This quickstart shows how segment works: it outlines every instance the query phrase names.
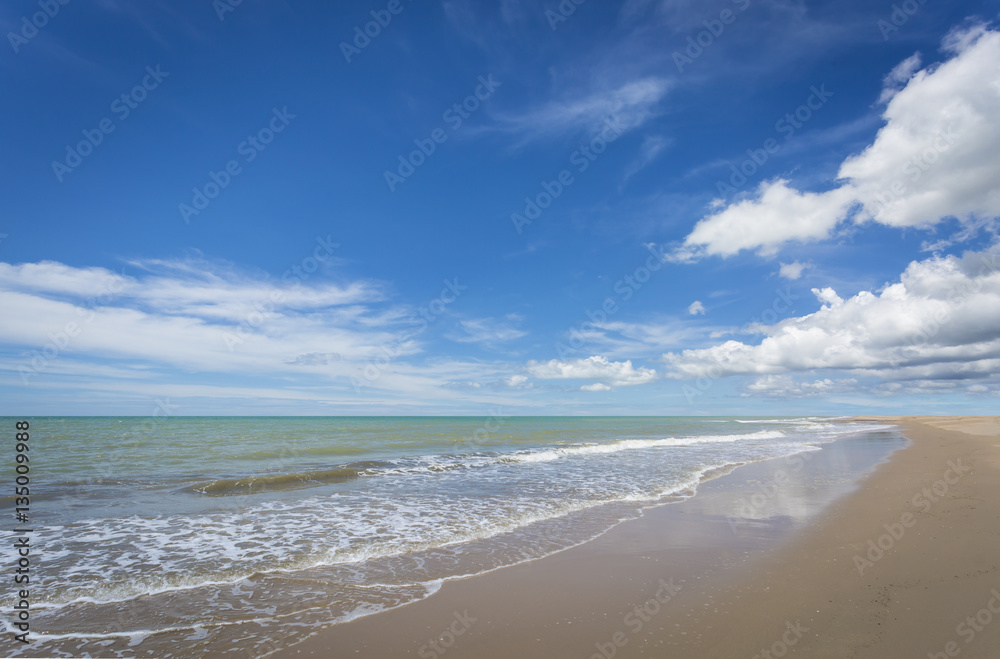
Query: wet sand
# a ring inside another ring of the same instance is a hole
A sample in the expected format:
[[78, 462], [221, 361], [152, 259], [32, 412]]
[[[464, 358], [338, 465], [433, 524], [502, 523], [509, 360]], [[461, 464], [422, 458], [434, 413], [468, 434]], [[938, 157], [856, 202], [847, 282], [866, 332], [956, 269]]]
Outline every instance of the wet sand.
[[802, 456], [744, 466], [699, 488], [697, 497], [650, 510], [640, 519], [623, 523], [598, 539], [550, 557], [471, 578], [448, 582], [427, 600], [336, 626], [273, 657], [314, 657], [585, 658], [638, 657], [995, 657], [1000, 656], [1000, 471], [1000, 419], [995, 417], [879, 418], [899, 425], [911, 443], [880, 462], [899, 443], [887, 432], [866, 441], [843, 440]]

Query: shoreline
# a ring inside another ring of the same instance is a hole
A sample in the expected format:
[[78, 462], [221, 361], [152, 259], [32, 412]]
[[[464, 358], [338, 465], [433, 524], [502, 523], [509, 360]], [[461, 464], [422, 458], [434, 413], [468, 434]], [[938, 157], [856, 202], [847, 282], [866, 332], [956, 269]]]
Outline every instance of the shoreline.
[[[970, 555], [956, 562], [996, 577], [1000, 522], [1000, 441], [996, 418], [859, 417], [899, 425], [909, 444], [849, 483], [817, 479], [799, 485], [829, 499], [804, 511], [801, 520], [762, 507], [759, 519], [740, 519], [738, 534], [719, 507], [720, 491], [732, 501], [734, 482], [764, 481], [768, 463], [751, 463], [701, 485], [695, 498], [650, 509], [642, 518], [626, 521], [596, 540], [542, 559], [445, 584], [430, 598], [332, 627], [271, 657], [347, 656], [494, 657], [637, 657], [661, 655], [711, 657], [765, 656], [763, 650], [814, 657], [875, 656], [920, 656], [948, 649], [949, 638], [962, 644], [963, 656], [979, 656], [1000, 637], [1000, 624], [980, 632], [966, 647], [948, 616], [968, 608], [974, 616], [982, 607], [976, 586], [950, 573], [962, 588], [951, 587], [947, 578], [930, 576], [945, 571], [933, 542], [945, 531], [968, 540]], [[934, 487], [955, 459], [965, 470], [944, 496], [910, 505], [922, 483]], [[983, 505], [958, 515], [967, 491], [988, 492]], [[872, 565], [855, 566], [855, 555], [867, 560], [868, 540], [881, 541], [886, 550], [872, 552]], [[883, 538], [883, 524], [900, 537]]]
[[[42, 631], [30, 647], [15, 647], [5, 651], [17, 656], [68, 655], [169, 654], [178, 641], [204, 656], [267, 656], [321, 633], [369, 616], [385, 622], [385, 612], [425, 600], [445, 585], [493, 573], [510, 575], [510, 568], [589, 545], [611, 548], [613, 555], [625, 542], [594, 542], [621, 524], [650, 514], [652, 509], [691, 500], [697, 490], [696, 503], [707, 503], [706, 494], [735, 470], [747, 477], [770, 457], [831, 452], [817, 447], [844, 445], [832, 440], [879, 430], [876, 423], [818, 423], [803, 418], [743, 420], [713, 419], [678, 419], [669, 422], [626, 419], [550, 424], [557, 432], [577, 440], [633, 433], [639, 442], [610, 442], [607, 449], [592, 450], [588, 442], [577, 441], [564, 448], [557, 441], [529, 451], [505, 451], [528, 467], [458, 471], [457, 486], [446, 478], [382, 479], [372, 485], [398, 486], [418, 499], [397, 498], [412, 529], [411, 542], [448, 531], [448, 520], [491, 522], [510, 509], [509, 501], [518, 501], [517, 512], [547, 505], [550, 494], [570, 511], [527, 523], [525, 517], [512, 520], [513, 530], [501, 534], [488, 525], [484, 539], [383, 558], [378, 550], [367, 559], [325, 564], [296, 571], [243, 570], [237, 578], [166, 585], [155, 571], [137, 571], [134, 583], [110, 580], [91, 602], [83, 599], [67, 606], [40, 604], [34, 629]], [[365, 517], [377, 524], [381, 508], [377, 501], [340, 503], [341, 495], [305, 498], [293, 488], [287, 499], [296, 502], [291, 524], [284, 526], [282, 516], [262, 514], [243, 536], [241, 551], [251, 554], [261, 536], [282, 539], [273, 553], [307, 550], [311, 535], [294, 535], [313, 520], [319, 536], [367, 529]], [[172, 508], [204, 503], [214, 517], [198, 518], [207, 550], [193, 556], [179, 552], [150, 560], [170, 574], [177, 560], [187, 561], [191, 572], [225, 555], [227, 532], [246, 522], [249, 499], [214, 499], [183, 495]], [[54, 587], [62, 566], [72, 573], [101, 566], [107, 555], [73, 539], [58, 527], [45, 544], [65, 556], [91, 558], [49, 563]], [[82, 525], [64, 527], [97, 532], [126, 531], [141, 557], [149, 544], [185, 537], [168, 529], [164, 535], [150, 535], [126, 516], [111, 513], [106, 520], [82, 518]], [[668, 530], [685, 529], [677, 538], [711, 547], [734, 547], [733, 529], [723, 525], [718, 539], [693, 540], [710, 529], [690, 516], [667, 522]], [[744, 514], [725, 508], [756, 534], [760, 518], [775, 514], [769, 493]], [[478, 461], [436, 452], [428, 466], [480, 466]], [[801, 492], [785, 518], [792, 522], [817, 505]], [[647, 550], [661, 553], [673, 539], [645, 531]], [[528, 422], [524, 428], [544, 436], [553, 439], [546, 423]], [[462, 496], [472, 488], [468, 507], [455, 508], [453, 495]], [[182, 514], [168, 518], [178, 530], [187, 525]], [[200, 482], [209, 476], [192, 475], [177, 482]], [[266, 434], [251, 421], [250, 438]], [[74, 509], [66, 509], [65, 521], [75, 525]], [[405, 643], [411, 634], [400, 632], [395, 642]], [[518, 449], [516, 432], [505, 444]], [[685, 441], [685, 430], [704, 441]], [[606, 495], [624, 492], [633, 496], [614, 499]], [[764, 537], [778, 538], [778, 524]], [[394, 531], [392, 515], [382, 527]], [[758, 481], [773, 481], [772, 474], [761, 474]], [[648, 452], [635, 449], [681, 446]], [[441, 504], [421, 507], [422, 499]], [[772, 503], [784, 504], [785, 492]], [[625, 597], [629, 591], [611, 582]], [[557, 461], [565, 454], [577, 459]]]

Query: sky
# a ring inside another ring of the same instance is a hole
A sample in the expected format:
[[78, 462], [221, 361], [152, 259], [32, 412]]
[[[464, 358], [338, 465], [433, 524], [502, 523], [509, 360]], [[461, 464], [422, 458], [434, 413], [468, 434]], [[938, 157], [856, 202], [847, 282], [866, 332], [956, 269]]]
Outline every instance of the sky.
[[13, 0], [0, 7], [0, 114], [0, 415], [702, 415], [995, 414], [1000, 400], [1000, 1], [624, 0], [383, 0], [343, 3], [297, 0]]

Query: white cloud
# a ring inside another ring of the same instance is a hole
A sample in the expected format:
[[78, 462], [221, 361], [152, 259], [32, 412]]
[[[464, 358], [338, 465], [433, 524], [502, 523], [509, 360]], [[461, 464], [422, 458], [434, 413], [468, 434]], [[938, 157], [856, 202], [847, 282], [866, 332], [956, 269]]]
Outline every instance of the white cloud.
[[615, 88], [600, 88], [573, 98], [551, 102], [520, 115], [497, 116], [500, 127], [505, 130], [523, 135], [523, 142], [550, 138], [580, 132], [595, 136], [606, 129], [606, 122], [610, 122], [618, 131], [627, 132], [640, 126], [659, 114], [658, 106], [670, 88], [667, 79], [651, 77], [629, 81]]
[[835, 393], [854, 392], [857, 388], [857, 380], [853, 378], [837, 380], [826, 379], [810, 381], [797, 380], [787, 375], [769, 375], [758, 378], [746, 386], [744, 396], [753, 395], [761, 395], [778, 398], [795, 398], [821, 396]]
[[508, 377], [504, 379], [505, 384], [511, 387], [518, 387], [523, 385], [528, 382], [528, 377], [524, 375], [520, 374], [516, 374]]
[[623, 183], [626, 182], [633, 176], [655, 161], [666, 148], [673, 144], [674, 140], [660, 135], [648, 135], [644, 138], [640, 148], [640, 155], [627, 167], [623, 176]]
[[1000, 147], [1000, 32], [981, 33], [978, 41], [965, 40], [955, 56], [934, 69], [920, 71], [890, 101], [884, 113], [886, 124], [879, 132], [873, 144], [862, 153], [843, 162], [839, 177], [848, 180], [857, 200], [864, 204], [864, 215], [880, 223], [900, 227], [929, 227], [950, 216], [966, 219], [1000, 216], [1000, 160], [996, 156]]
[[798, 280], [806, 269], [810, 267], [810, 265], [801, 263], [797, 260], [791, 263], [780, 263], [779, 274], [780, 277], [790, 280]]
[[783, 244], [789, 241], [816, 241], [827, 237], [846, 213], [853, 201], [849, 192], [842, 188], [823, 193], [801, 192], [789, 187], [787, 180], [779, 180], [760, 183], [756, 198], [739, 201], [716, 213], [700, 220], [679, 249], [672, 253], [673, 260], [688, 261], [708, 255], [731, 256], [743, 250], [756, 250], [763, 256], [773, 256]]
[[613, 388], [611, 386], [601, 383], [595, 383], [593, 384], [580, 386], [580, 390], [583, 391], [597, 392], [600, 391], [609, 391]]
[[[702, 329], [693, 327], [691, 323], [671, 318], [664, 318], [658, 322], [632, 323], [617, 321], [598, 323], [589, 323], [568, 333], [566, 349], [585, 354], [599, 353], [608, 357], [621, 357], [654, 356], [680, 345], [701, 333]], [[560, 353], [564, 358], [566, 353]]]
[[219, 320], [241, 321], [261, 308], [299, 310], [328, 308], [379, 301], [385, 298], [379, 287], [371, 282], [359, 281], [346, 284], [318, 283], [308, 286], [300, 285], [298, 277], [285, 282], [251, 278], [223, 264], [191, 259], [176, 261], [134, 261], [129, 264], [146, 272], [132, 276], [120, 275], [103, 268], [77, 268], [50, 261], [17, 265], [0, 263], [0, 289], [40, 295], [62, 300], [85, 298], [82, 302], [88, 306], [129, 305], [169, 315], [190, 316], [212, 321]]
[[655, 370], [642, 367], [635, 369], [630, 360], [619, 362], [610, 361], [602, 356], [592, 356], [585, 359], [561, 360], [553, 359], [547, 362], [530, 361], [527, 366], [528, 372], [537, 379], [583, 379], [596, 380], [608, 386], [629, 386], [645, 384], [657, 379]]
[[687, 310], [690, 315], [703, 315], [706, 313], [706, 309], [701, 301], [697, 300], [690, 304]]
[[825, 307], [834, 307], [842, 305], [844, 301], [831, 287], [826, 287], [822, 289], [814, 288], [810, 290]]
[[752, 198], [742, 199], [700, 220], [680, 247], [673, 249], [672, 260], [686, 262], [713, 255], [729, 257], [745, 249], [770, 257], [789, 241], [814, 241], [829, 237], [840, 221], [873, 221], [890, 226], [928, 228], [952, 216], [968, 224], [1000, 217], [1000, 158], [1000, 75], [1000, 33], [979, 26], [950, 34], [944, 45], [954, 56], [937, 66], [913, 72], [919, 61], [911, 57], [895, 68], [889, 82], [907, 77], [905, 86], [893, 94], [883, 114], [884, 123], [870, 147], [843, 162], [838, 173], [839, 187], [826, 192], [813, 193], [796, 190], [783, 179], [762, 183]]
[[26, 263], [18, 265], [0, 262], [0, 285], [3, 289], [55, 294], [67, 296], [94, 297], [122, 292], [134, 283], [133, 279], [102, 268], [76, 268], [52, 261], [43, 261], [36, 263]]
[[988, 32], [986, 25], [978, 23], [970, 26], [954, 28], [945, 36], [942, 42], [942, 49], [948, 52], [955, 53], [960, 53], [966, 50], [979, 39]]
[[[376, 285], [364, 281], [340, 285], [320, 282], [310, 285], [257, 279], [205, 262], [176, 261], [155, 263], [158, 273], [126, 278], [101, 268], [76, 268], [52, 261], [16, 266], [0, 262], [0, 302], [8, 315], [0, 330], [0, 342], [32, 351], [54, 341], [50, 337], [71, 331], [75, 334], [60, 353], [74, 358], [138, 360], [177, 368], [224, 373], [296, 372], [322, 370], [331, 375], [344, 372], [348, 363], [375, 357], [383, 344], [399, 339], [397, 329], [404, 326], [402, 313], [397, 310], [378, 315], [368, 306], [385, 298]], [[403, 340], [398, 346], [401, 357], [420, 350], [415, 340]], [[227, 337], [239, 339], [234, 346]], [[339, 355], [351, 356], [342, 362]]]
[[903, 61], [891, 70], [889, 74], [883, 79], [883, 90], [878, 102], [883, 103], [891, 99], [912, 77], [921, 65], [922, 61], [919, 51]]
[[845, 301], [830, 288], [813, 289], [823, 306], [812, 314], [787, 319], [763, 329], [766, 337], [756, 346], [732, 340], [712, 347], [664, 354], [669, 377], [680, 379], [754, 374], [763, 375], [834, 369], [898, 380], [941, 380], [995, 377], [1000, 363], [1000, 249], [984, 252], [969, 252], [961, 258], [950, 256], [912, 262], [898, 280], [875, 292], [862, 291]]
[[[505, 363], [439, 360], [426, 355], [424, 341], [434, 333], [413, 307], [388, 303], [379, 285], [365, 281], [330, 282], [316, 274], [300, 283], [250, 275], [218, 262], [182, 260], [132, 263], [139, 273], [123, 277], [103, 268], [79, 268], [52, 262], [18, 265], [0, 263], [0, 306], [6, 315], [0, 326], [0, 384], [22, 388], [26, 376], [30, 386], [72, 393], [73, 400], [104, 400], [113, 391], [116, 401], [149, 394], [234, 400], [254, 397], [334, 406], [348, 410], [450, 410], [467, 403], [534, 406], [542, 403], [505, 396], [496, 389], [506, 381], [512, 392], [532, 388], [527, 376]], [[484, 383], [478, 390], [470, 384], [459, 395], [451, 383]], [[352, 376], [365, 381], [360, 395], [352, 386]], [[377, 371], [377, 378], [366, 380], [366, 369]], [[240, 339], [231, 348], [226, 337]]]
[[487, 345], [494, 345], [509, 342], [524, 336], [528, 333], [515, 326], [523, 319], [515, 314], [511, 314], [506, 317], [506, 321], [498, 320], [493, 317], [463, 320], [458, 323], [465, 334], [459, 335], [452, 335], [448, 337], [457, 342], [472, 343], [481, 343]]

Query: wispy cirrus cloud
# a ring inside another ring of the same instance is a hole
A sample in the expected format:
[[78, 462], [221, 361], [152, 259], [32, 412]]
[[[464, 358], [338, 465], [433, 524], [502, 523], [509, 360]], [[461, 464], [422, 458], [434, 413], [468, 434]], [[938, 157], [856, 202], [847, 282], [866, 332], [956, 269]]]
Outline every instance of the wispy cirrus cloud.
[[645, 322], [610, 321], [589, 323], [568, 336], [566, 342], [571, 346], [576, 344], [575, 339], [584, 343], [579, 351], [589, 350], [607, 357], [624, 358], [648, 357], [658, 355], [666, 350], [675, 349], [701, 334], [705, 328], [695, 326], [688, 321], [681, 321], [675, 318], [658, 317]]
[[[381, 284], [365, 280], [337, 284], [314, 279], [312, 283], [274, 281], [241, 273], [223, 264], [182, 260], [131, 265], [156, 269], [156, 273], [141, 270], [127, 276], [102, 268], [79, 268], [51, 261], [14, 265], [0, 262], [0, 302], [10, 314], [0, 329], [0, 342], [29, 356], [71, 326], [74, 332], [61, 354], [79, 360], [122, 360], [126, 362], [221, 373], [289, 372], [318, 366], [299, 356], [334, 353], [347, 356], [345, 364], [376, 355], [382, 343], [390, 341], [403, 316], [401, 310], [378, 311], [371, 306], [387, 299]], [[400, 351], [411, 354], [419, 351], [416, 342], [403, 342]], [[239, 337], [234, 345], [227, 337]]]
[[655, 161], [668, 148], [673, 144], [674, 140], [670, 138], [660, 135], [649, 135], [644, 138], [640, 148], [640, 152], [633, 162], [627, 167], [623, 176], [623, 186], [630, 179]]
[[[318, 276], [302, 279], [302, 273], [283, 280], [247, 273], [227, 263], [202, 259], [130, 261], [131, 274], [123, 275], [105, 268], [77, 267], [51, 261], [23, 264], [0, 263], [0, 304], [9, 316], [0, 327], [1, 381], [11, 387], [74, 388], [81, 393], [157, 391], [175, 396], [212, 398], [323, 401], [338, 405], [363, 404], [375, 406], [395, 400], [402, 405], [457, 403], [452, 383], [502, 382], [520, 369], [501, 363], [436, 359], [428, 355], [419, 310], [391, 302], [383, 284], [365, 279], [334, 283]], [[521, 337], [520, 316], [510, 315], [501, 320], [487, 318], [464, 320], [465, 340], [489, 344]], [[361, 397], [352, 388], [350, 379], [376, 360], [384, 370]], [[461, 397], [465, 401], [478, 399], [474, 386]], [[190, 373], [199, 373], [197, 385], [191, 384]]]
[[[340, 284], [314, 279], [313, 285], [302, 285], [306, 273], [291, 274], [282, 281], [253, 277], [222, 263], [196, 258], [175, 260], [131, 260], [120, 274], [104, 268], [79, 268], [52, 261], [14, 265], [0, 262], [0, 287], [6, 291], [15, 291], [64, 300], [76, 298], [92, 299], [91, 304], [153, 309], [162, 314], [185, 315], [210, 321], [240, 320], [264, 305], [274, 309], [303, 310], [340, 307], [383, 301], [386, 296], [382, 286], [372, 281], [356, 281]], [[102, 302], [106, 297], [110, 304]]]
[[478, 343], [490, 347], [495, 347], [526, 336], [527, 332], [518, 327], [524, 319], [516, 314], [509, 314], [501, 319], [491, 317], [460, 320], [458, 325], [462, 333], [453, 333], [448, 335], [449, 339], [462, 343]]
[[672, 85], [668, 80], [661, 77], [645, 77], [614, 86], [609, 86], [587, 90], [553, 100], [518, 114], [496, 114], [496, 129], [516, 135], [518, 148], [532, 142], [555, 139], [575, 134], [593, 136], [604, 130], [608, 121], [623, 133], [640, 127], [661, 113], [660, 105]]

